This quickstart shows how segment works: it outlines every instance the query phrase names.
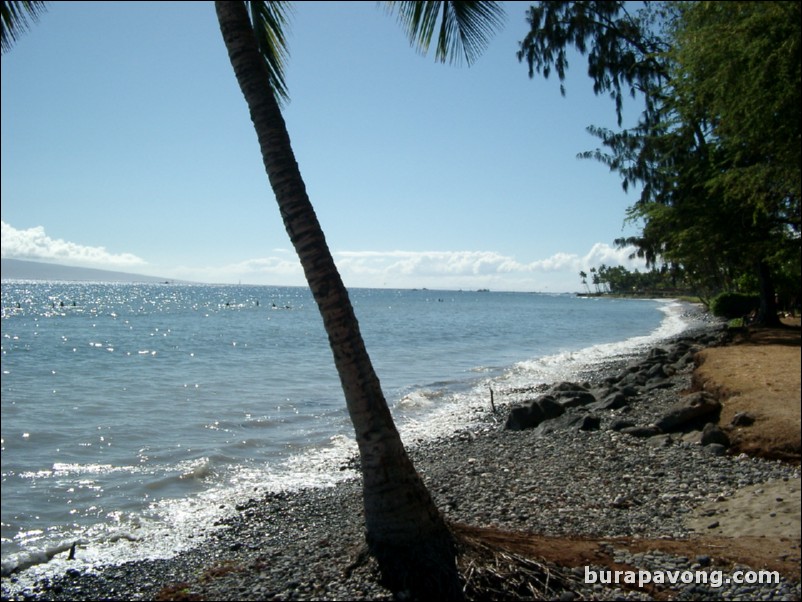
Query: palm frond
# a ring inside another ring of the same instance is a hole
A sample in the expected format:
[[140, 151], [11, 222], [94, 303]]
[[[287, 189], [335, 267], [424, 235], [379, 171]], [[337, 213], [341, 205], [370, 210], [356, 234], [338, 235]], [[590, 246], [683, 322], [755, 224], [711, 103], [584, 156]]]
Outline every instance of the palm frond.
[[44, 13], [46, 9], [46, 3], [43, 1], [7, 1], [3, 0], [0, 12], [0, 20], [2, 27], [0, 38], [0, 45], [2, 48], [2, 53], [9, 51], [17, 40], [20, 35], [30, 27], [31, 22], [35, 22], [38, 18], [40, 14]]
[[389, 0], [385, 3], [389, 12], [397, 12], [399, 22], [406, 31], [411, 44], [423, 53], [427, 53], [436, 30], [438, 31], [435, 57], [436, 61], [456, 63], [464, 58], [469, 65], [473, 64], [485, 49], [492, 35], [503, 26], [505, 14], [500, 2], [486, 1], [401, 1]]
[[285, 79], [285, 68], [289, 55], [285, 33], [289, 19], [291, 8], [290, 3], [285, 1], [250, 1], [249, 5], [251, 21], [259, 50], [266, 63], [272, 87], [278, 100], [283, 102], [289, 100], [289, 94]]

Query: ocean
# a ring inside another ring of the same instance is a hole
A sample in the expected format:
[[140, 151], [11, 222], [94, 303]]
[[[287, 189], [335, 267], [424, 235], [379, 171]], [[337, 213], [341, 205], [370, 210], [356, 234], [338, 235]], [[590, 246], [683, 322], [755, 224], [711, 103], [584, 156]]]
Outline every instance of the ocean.
[[[2, 575], [15, 571], [20, 584], [51, 572], [147, 558], [166, 558], [201, 541], [218, 520], [234, 513], [236, 504], [272, 491], [331, 486], [355, 475], [350, 460], [357, 448], [319, 313], [307, 289], [252, 286], [38, 282], [2, 281]], [[362, 333], [397, 424], [407, 446], [467, 427], [490, 407], [490, 388], [498, 404], [518, 400], [531, 385], [569, 379], [592, 366], [636, 353], [691, 326], [687, 305], [674, 301], [592, 298], [571, 295], [461, 291], [354, 289], [351, 295]]]

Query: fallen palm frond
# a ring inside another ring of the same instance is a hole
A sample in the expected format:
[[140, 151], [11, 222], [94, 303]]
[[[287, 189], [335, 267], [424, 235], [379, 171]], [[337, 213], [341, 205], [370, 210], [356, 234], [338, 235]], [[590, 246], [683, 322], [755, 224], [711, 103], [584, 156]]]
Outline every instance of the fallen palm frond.
[[476, 529], [464, 530], [452, 525], [456, 538], [458, 554], [458, 569], [464, 582], [464, 596], [468, 600], [505, 599], [551, 600], [559, 597], [561, 593], [575, 590], [578, 583], [570, 574], [531, 557], [506, 549], [496, 541], [490, 542], [483, 539], [481, 530]]

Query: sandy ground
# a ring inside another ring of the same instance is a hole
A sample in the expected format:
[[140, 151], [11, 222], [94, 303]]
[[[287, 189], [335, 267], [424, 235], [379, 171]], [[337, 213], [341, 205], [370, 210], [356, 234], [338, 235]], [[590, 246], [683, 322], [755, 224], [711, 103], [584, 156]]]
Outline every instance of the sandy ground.
[[[626, 569], [615, 564], [610, 548], [624, 548], [634, 552], [662, 551], [689, 557], [709, 556], [717, 566], [731, 569], [737, 565], [758, 569], [775, 570], [794, 580], [800, 580], [800, 482], [799, 478], [744, 488], [732, 496], [699, 508], [688, 518], [688, 525], [699, 535], [687, 540], [655, 540], [631, 538], [581, 539], [551, 538], [510, 533], [486, 533], [482, 536], [510, 550], [543, 557], [562, 566], [579, 567], [589, 564], [606, 565], [613, 569]], [[699, 353], [693, 381], [694, 388], [707, 390], [715, 394], [723, 404], [720, 425], [729, 433], [735, 448], [734, 452], [800, 464], [800, 322], [798, 317], [781, 329], [753, 329], [739, 333], [732, 345], [707, 349]], [[751, 426], [730, 427], [733, 417], [740, 412], [746, 412], [756, 418]]]
[[[800, 403], [802, 392], [800, 384], [800, 338], [799, 317], [792, 326], [782, 329], [752, 329], [741, 333], [731, 346], [705, 349], [697, 356], [697, 368], [694, 374], [694, 387], [714, 393], [724, 405], [719, 424], [726, 429], [737, 451], [769, 458], [777, 458], [799, 463], [802, 450], [801, 436]], [[734, 416], [746, 412], [754, 418], [754, 423], [748, 426], [731, 426]]]
[[[800, 464], [802, 429], [800, 410], [802, 396], [800, 358], [802, 341], [799, 318], [784, 320], [786, 329], [751, 329], [742, 333], [731, 346], [705, 349], [699, 355], [694, 376], [695, 386], [713, 392], [724, 404], [719, 424], [728, 431], [735, 449], [743, 453]], [[688, 523], [702, 534], [702, 542], [711, 542], [719, 538], [733, 553], [743, 546], [746, 558], [752, 557], [753, 563], [778, 570], [795, 579], [800, 579], [800, 479], [767, 483], [763, 486], [743, 488], [730, 498], [699, 509]], [[730, 426], [735, 415], [742, 412], [750, 413], [756, 421], [748, 426]]]

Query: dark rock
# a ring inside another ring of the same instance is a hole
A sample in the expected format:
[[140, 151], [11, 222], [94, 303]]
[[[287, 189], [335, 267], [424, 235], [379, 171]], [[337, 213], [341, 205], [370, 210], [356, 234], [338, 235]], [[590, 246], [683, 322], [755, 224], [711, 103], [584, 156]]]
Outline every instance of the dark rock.
[[668, 378], [654, 378], [649, 381], [644, 388], [646, 391], [650, 391], [658, 389], [662, 389], [671, 388], [675, 384]]
[[704, 447], [704, 450], [714, 456], [723, 456], [726, 454], [727, 448], [720, 444], [716, 443], [712, 443]]
[[628, 401], [627, 396], [620, 392], [616, 392], [597, 402], [590, 405], [590, 408], [594, 410], [610, 410], [619, 409], [627, 405]]
[[648, 380], [648, 376], [643, 372], [631, 372], [622, 378], [619, 382], [620, 385], [627, 386], [642, 386], [646, 384]]
[[614, 386], [622, 380], [622, 376], [620, 375], [612, 375], [603, 379], [602, 383], [608, 386]]
[[592, 390], [593, 395], [598, 399], [619, 391], [617, 387], [613, 386], [603, 385]]
[[619, 432], [640, 438], [646, 438], [655, 436], [660, 434], [661, 431], [654, 425], [648, 426], [635, 426], [622, 428]]
[[655, 364], [645, 372], [650, 379], [657, 378], [664, 378], [669, 375], [666, 373], [662, 364]]
[[582, 414], [569, 414], [567, 413], [554, 419], [544, 422], [536, 428], [536, 434], [539, 436], [547, 435], [555, 432], [571, 430], [580, 428], [586, 416]]
[[542, 423], [548, 420], [552, 420], [564, 414], [566, 410], [564, 406], [556, 400], [553, 395], [543, 395], [525, 405], [512, 409], [505, 424], [505, 429], [510, 430], [522, 430], [536, 428]]
[[751, 414], [747, 412], [737, 412], [734, 416], [729, 426], [738, 427], [751, 426], [755, 421], [755, 417]]
[[568, 415], [563, 415], [565, 416], [542, 423], [535, 428], [535, 432], [536, 436], [540, 437], [554, 433], [559, 430], [564, 426], [561, 419], [564, 418], [568, 418]]
[[566, 381], [564, 381], [552, 387], [552, 392], [564, 392], [585, 391], [589, 390], [584, 385]]
[[625, 386], [621, 387], [617, 387], [617, 391], [623, 395], [628, 399], [636, 396], [640, 394], [640, 390], [638, 387], [630, 386]]
[[543, 420], [547, 420], [555, 418], [565, 413], [565, 407], [552, 396], [546, 395], [537, 399], [535, 403], [539, 408], [543, 416]]
[[505, 423], [505, 429], [516, 431], [534, 428], [538, 426], [545, 418], [539, 406], [534, 402], [527, 405], [518, 407], [512, 409]]
[[702, 418], [709, 421], [720, 413], [721, 403], [707, 392], [698, 392], [688, 395], [676, 404], [660, 419], [656, 423], [657, 428], [664, 432], [670, 432], [683, 429]]
[[674, 363], [678, 361], [681, 357], [685, 355], [690, 347], [689, 343], [682, 342], [678, 342], [670, 348], [666, 360], [667, 363]]
[[579, 430], [584, 431], [596, 431], [600, 429], [601, 421], [598, 416], [590, 415], [584, 415], [579, 424]]
[[583, 406], [596, 402], [596, 397], [590, 392], [586, 390], [577, 390], [575, 391], [564, 391], [556, 395], [560, 405], [565, 409]]
[[634, 422], [621, 418], [615, 418], [610, 425], [610, 429], [614, 431], [620, 431], [623, 429], [632, 427], [636, 426]]
[[713, 423], [707, 423], [704, 428], [702, 433], [701, 442], [702, 446], [713, 444], [719, 444], [727, 448], [731, 444], [730, 439], [726, 433], [717, 425]]
[[675, 361], [673, 363], [674, 368], [678, 371], [694, 363], [695, 352], [689, 351], [682, 355]]

